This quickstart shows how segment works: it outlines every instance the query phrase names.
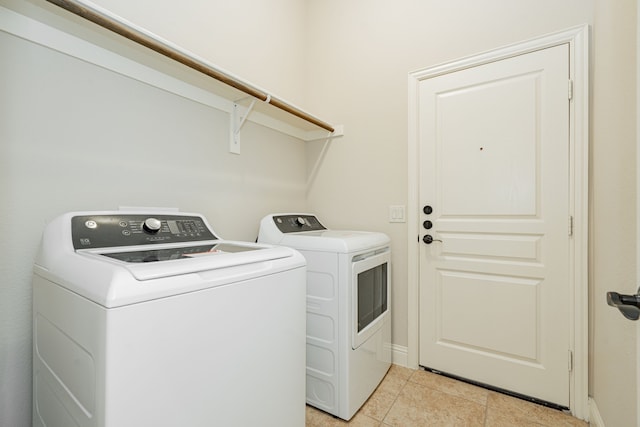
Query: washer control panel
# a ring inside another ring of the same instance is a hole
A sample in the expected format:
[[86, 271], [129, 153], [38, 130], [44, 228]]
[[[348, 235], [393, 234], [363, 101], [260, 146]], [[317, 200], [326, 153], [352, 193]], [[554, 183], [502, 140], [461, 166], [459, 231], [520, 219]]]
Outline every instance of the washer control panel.
[[298, 214], [289, 214], [287, 215], [281, 215], [273, 216], [273, 220], [278, 229], [283, 233], [324, 230], [327, 229], [318, 220], [314, 215]]
[[110, 247], [129, 246], [164, 243], [174, 243], [213, 240], [218, 239], [208, 227], [202, 217], [187, 215], [124, 215], [98, 215], [74, 216], [71, 221], [73, 245], [74, 249], [106, 248]]

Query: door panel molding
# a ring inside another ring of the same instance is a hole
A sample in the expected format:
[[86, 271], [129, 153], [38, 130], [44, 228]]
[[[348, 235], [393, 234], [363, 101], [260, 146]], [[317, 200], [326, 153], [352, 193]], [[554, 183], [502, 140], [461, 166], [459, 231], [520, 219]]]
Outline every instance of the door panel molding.
[[570, 214], [573, 218], [573, 232], [570, 243], [570, 330], [570, 348], [575, 357], [574, 368], [570, 376], [570, 408], [573, 415], [586, 420], [589, 416], [588, 387], [588, 192], [589, 149], [588, 145], [589, 125], [589, 25], [583, 25], [523, 42], [413, 72], [408, 77], [409, 120], [408, 139], [408, 293], [408, 330], [407, 367], [418, 368], [419, 340], [419, 247], [420, 224], [419, 187], [419, 119], [418, 115], [419, 87], [421, 81], [430, 78], [563, 44], [569, 44], [569, 68], [572, 85], [572, 94], [567, 88], [567, 96], [571, 99], [569, 117], [569, 138], [570, 154], [569, 159], [570, 179], [569, 198]]

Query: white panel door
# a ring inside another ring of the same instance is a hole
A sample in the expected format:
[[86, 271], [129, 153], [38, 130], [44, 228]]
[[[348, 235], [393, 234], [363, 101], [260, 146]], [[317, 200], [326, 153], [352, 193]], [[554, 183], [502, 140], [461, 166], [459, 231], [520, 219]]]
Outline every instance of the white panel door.
[[421, 240], [427, 234], [436, 239], [430, 244], [420, 242], [420, 365], [468, 379], [564, 406], [569, 406], [570, 271], [569, 258], [569, 45], [562, 45], [422, 80], [419, 90], [420, 195], [421, 207], [430, 206], [433, 212], [420, 214]]

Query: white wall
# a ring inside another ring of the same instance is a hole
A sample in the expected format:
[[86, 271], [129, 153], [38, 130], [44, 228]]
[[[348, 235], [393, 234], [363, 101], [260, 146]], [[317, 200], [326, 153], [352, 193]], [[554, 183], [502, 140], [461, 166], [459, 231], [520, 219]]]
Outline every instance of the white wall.
[[172, 0], [93, 0], [94, 3], [178, 45], [182, 46], [239, 76], [295, 104], [304, 105], [306, 82], [303, 70], [306, 53], [306, 2], [297, 0], [182, 1], [178, 3]]
[[637, 426], [640, 422], [637, 401], [638, 389], [636, 368], [638, 362], [636, 324], [623, 318], [619, 312], [606, 304], [606, 292], [612, 290], [633, 295], [638, 287], [636, 280], [636, 172], [638, 166], [636, 162], [636, 12], [637, 2], [630, 0], [612, 2], [604, 0], [598, 0], [596, 4], [593, 37], [592, 147], [591, 302], [591, 334], [592, 340], [590, 390], [606, 426]]
[[[269, 212], [284, 210], [298, 211], [306, 210], [305, 186], [307, 174], [304, 142], [247, 121], [242, 131], [242, 155], [228, 154], [229, 116], [224, 112], [40, 46], [0, 31], [0, 221], [0, 409], [0, 427], [21, 427], [31, 425], [31, 269], [44, 224], [58, 214], [74, 210], [115, 209], [121, 206], [165, 206], [204, 213], [219, 235], [225, 238], [252, 241], [256, 238], [259, 219]], [[286, 63], [302, 63], [299, 50], [293, 46], [280, 46], [281, 60]], [[270, 41], [269, 33], [253, 33], [253, 28], [240, 25], [246, 36], [266, 45], [276, 44], [280, 39]], [[34, 13], [33, 5], [12, 1], [0, 3]], [[289, 25], [289, 38], [296, 39], [299, 30]], [[287, 9], [290, 19], [301, 23], [301, 17], [292, 17]]]

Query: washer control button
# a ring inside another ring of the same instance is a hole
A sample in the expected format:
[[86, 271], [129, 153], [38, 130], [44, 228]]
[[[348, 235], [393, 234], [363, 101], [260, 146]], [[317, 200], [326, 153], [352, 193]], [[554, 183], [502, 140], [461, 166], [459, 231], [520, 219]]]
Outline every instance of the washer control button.
[[143, 225], [143, 229], [148, 232], [151, 233], [156, 233], [160, 230], [161, 226], [161, 221], [155, 218], [148, 218], [144, 221]]

